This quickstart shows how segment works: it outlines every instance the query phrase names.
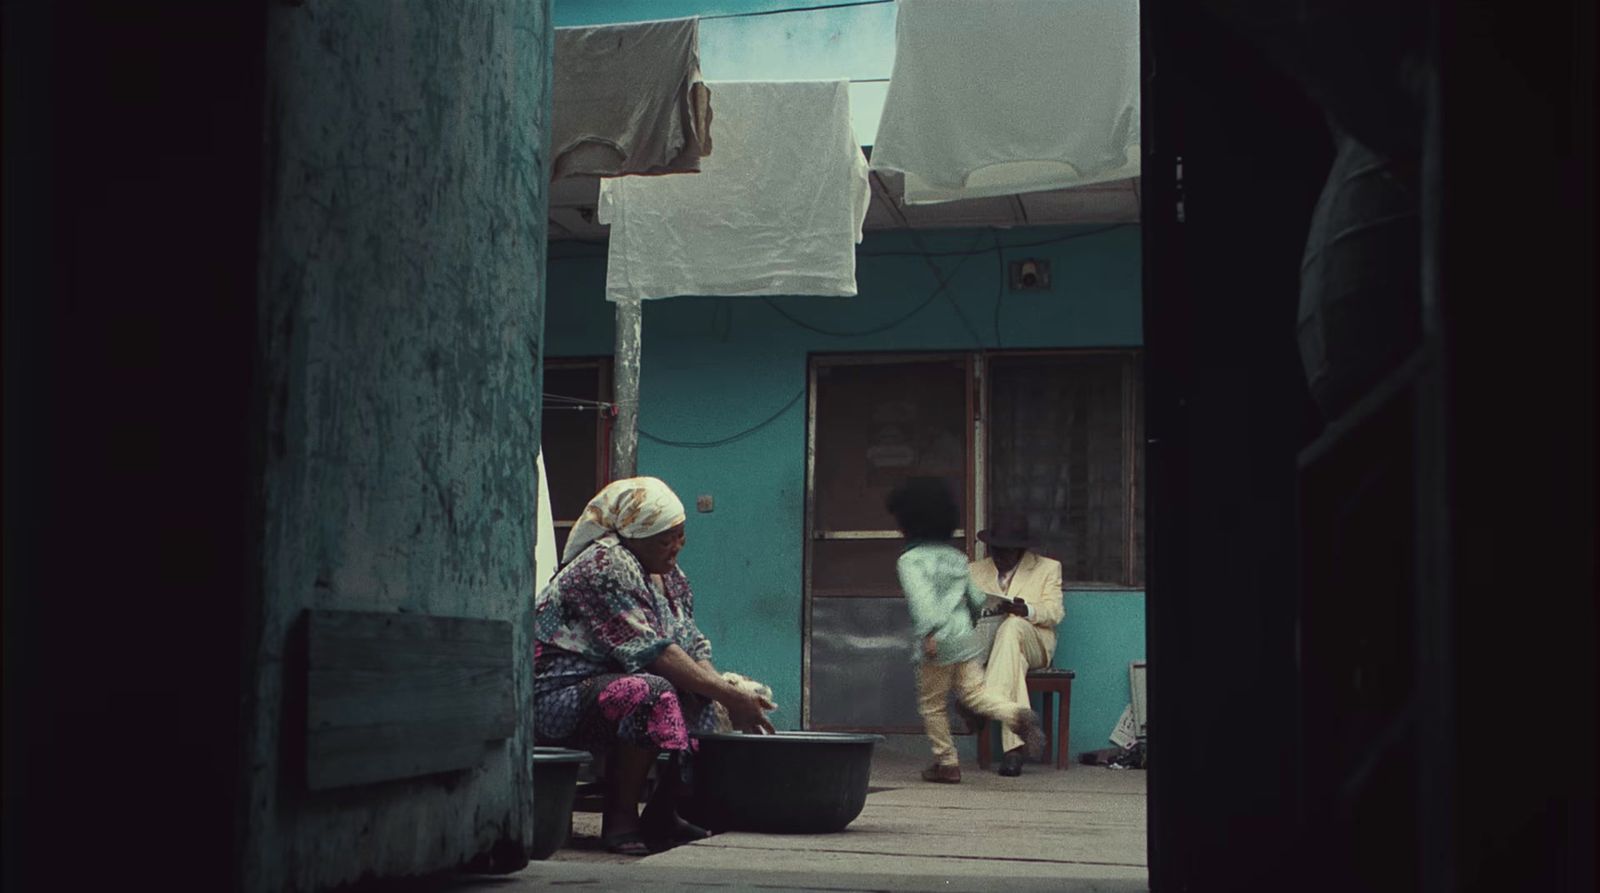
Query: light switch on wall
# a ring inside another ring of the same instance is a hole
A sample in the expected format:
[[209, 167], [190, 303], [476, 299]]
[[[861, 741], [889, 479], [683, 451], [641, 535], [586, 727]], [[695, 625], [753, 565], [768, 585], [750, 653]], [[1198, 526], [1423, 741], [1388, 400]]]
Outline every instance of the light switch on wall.
[[714, 510], [714, 500], [712, 495], [708, 494], [702, 494], [697, 497], [697, 508], [700, 513], [708, 513]]

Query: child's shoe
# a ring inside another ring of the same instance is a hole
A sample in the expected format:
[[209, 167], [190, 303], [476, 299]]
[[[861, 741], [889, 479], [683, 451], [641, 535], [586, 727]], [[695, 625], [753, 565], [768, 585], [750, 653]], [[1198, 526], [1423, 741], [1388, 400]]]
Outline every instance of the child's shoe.
[[961, 782], [961, 773], [958, 765], [944, 765], [936, 763], [921, 772], [923, 780], [936, 783], [957, 784]]

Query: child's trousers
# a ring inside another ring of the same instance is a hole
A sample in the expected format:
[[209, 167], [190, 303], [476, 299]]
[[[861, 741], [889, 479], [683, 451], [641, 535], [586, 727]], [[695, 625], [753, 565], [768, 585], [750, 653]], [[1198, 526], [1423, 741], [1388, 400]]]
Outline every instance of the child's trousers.
[[951, 736], [947, 707], [948, 694], [953, 687], [960, 702], [969, 709], [986, 717], [999, 720], [1008, 728], [1015, 728], [1024, 709], [985, 691], [983, 668], [972, 660], [943, 665], [926, 662], [919, 664], [919, 708], [936, 763], [951, 766], [959, 765], [956, 749]]

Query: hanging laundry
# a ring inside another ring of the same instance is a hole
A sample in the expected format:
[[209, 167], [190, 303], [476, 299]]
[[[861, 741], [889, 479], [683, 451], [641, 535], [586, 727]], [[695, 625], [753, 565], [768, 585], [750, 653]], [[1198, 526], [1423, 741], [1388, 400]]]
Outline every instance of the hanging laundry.
[[687, 173], [697, 172], [712, 147], [710, 92], [701, 79], [698, 44], [699, 19], [690, 18], [615, 25], [555, 29], [553, 75], [552, 180], [570, 176]]
[[532, 592], [536, 597], [555, 574], [559, 564], [559, 553], [556, 548], [553, 512], [546, 471], [541, 449], [536, 455], [537, 496], [535, 536], [535, 571]]
[[610, 226], [606, 296], [613, 301], [688, 295], [856, 295], [854, 246], [859, 243], [870, 197], [867, 164], [851, 127], [847, 81], [712, 83], [717, 100], [717, 150], [696, 176], [604, 179], [601, 183], [597, 220]]
[[1137, 0], [898, 0], [896, 57], [872, 156], [872, 168], [903, 173], [905, 202], [914, 204], [1050, 190], [1138, 176], [1139, 168], [1139, 18]]

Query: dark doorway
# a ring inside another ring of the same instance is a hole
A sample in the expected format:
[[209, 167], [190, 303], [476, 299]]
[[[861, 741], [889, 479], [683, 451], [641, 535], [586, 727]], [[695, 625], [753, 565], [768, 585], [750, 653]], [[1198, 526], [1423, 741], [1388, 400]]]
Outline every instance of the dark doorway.
[[610, 357], [579, 359], [546, 359], [543, 368], [544, 386], [541, 420], [541, 444], [555, 528], [556, 555], [560, 555], [570, 531], [590, 498], [609, 482], [610, 401], [612, 397]]

